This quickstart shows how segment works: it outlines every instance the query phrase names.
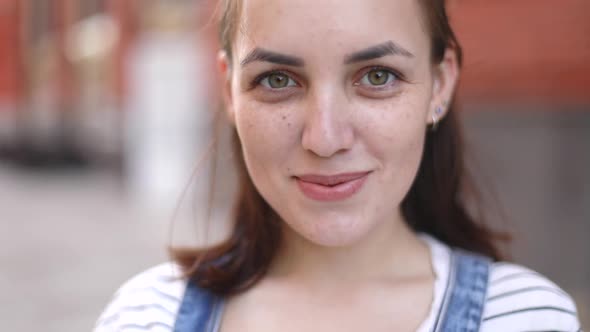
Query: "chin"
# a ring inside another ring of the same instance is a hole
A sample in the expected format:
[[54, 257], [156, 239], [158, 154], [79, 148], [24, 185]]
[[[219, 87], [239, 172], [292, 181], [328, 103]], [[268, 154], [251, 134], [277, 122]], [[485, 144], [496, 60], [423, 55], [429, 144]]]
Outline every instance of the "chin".
[[329, 247], [346, 247], [351, 246], [359, 242], [370, 232], [371, 226], [367, 222], [367, 218], [354, 218], [350, 216], [328, 216], [304, 218], [300, 215], [286, 222], [293, 232], [315, 245]]

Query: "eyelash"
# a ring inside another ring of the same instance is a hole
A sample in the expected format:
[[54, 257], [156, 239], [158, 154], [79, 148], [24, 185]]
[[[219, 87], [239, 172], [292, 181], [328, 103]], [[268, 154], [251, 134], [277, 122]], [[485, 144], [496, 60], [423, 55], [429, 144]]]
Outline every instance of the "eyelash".
[[294, 81], [299, 85], [299, 84], [296, 79], [293, 78], [293, 74], [287, 71], [281, 70], [272, 70], [263, 73], [254, 78], [250, 84], [250, 88], [252, 89], [257, 87], [260, 86], [262, 81], [267, 78], [274, 74], [281, 74], [286, 76], [290, 79]]
[[386, 87], [390, 86], [394, 84], [398, 84], [397, 82], [404, 79], [402, 75], [398, 72], [390, 68], [382, 66], [371, 66], [361, 71], [360, 79], [356, 79], [354, 85], [359, 86], [361, 85], [360, 80], [362, 80], [365, 76], [374, 71], [382, 71], [387, 73], [393, 76], [393, 83], [390, 83], [382, 85], [368, 85], [373, 89], [382, 89]]
[[[355, 86], [360, 86], [359, 80], [372, 71], [384, 71], [388, 73], [393, 76], [394, 82], [400, 81], [404, 79], [403, 75], [397, 71], [387, 67], [381, 66], [372, 66], [366, 68], [362, 70], [362, 74], [359, 79], [355, 79]], [[262, 81], [267, 78], [274, 74], [281, 74], [286, 76], [293, 81], [299, 85], [298, 81], [293, 78], [293, 74], [287, 71], [283, 70], [272, 70], [263, 73], [254, 78], [250, 84], [250, 89], [254, 89], [261, 85]], [[376, 89], [381, 89], [386, 86], [372, 86]]]

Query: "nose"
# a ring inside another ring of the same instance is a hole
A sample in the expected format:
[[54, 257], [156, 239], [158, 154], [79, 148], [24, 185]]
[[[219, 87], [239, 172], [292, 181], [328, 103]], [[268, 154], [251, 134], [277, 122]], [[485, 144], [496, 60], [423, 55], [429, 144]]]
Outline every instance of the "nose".
[[327, 158], [339, 153], [350, 149], [354, 142], [354, 131], [351, 120], [347, 99], [344, 94], [340, 95], [334, 91], [328, 91], [325, 89], [309, 95], [308, 103], [305, 115], [305, 123], [302, 136], [302, 147], [306, 150], [320, 157]]

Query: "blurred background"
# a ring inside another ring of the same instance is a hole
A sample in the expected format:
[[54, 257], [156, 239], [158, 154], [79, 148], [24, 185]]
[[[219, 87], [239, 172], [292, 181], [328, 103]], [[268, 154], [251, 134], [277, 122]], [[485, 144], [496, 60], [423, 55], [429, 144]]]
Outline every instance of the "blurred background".
[[[171, 242], [189, 244], [204, 233], [194, 222], [212, 213], [211, 236], [222, 235], [233, 181], [229, 157], [222, 153], [218, 160], [198, 162], [211, 149], [209, 137], [214, 132], [213, 115], [220, 108], [215, 58], [217, 50], [213, 0], [0, 0], [0, 246], [0, 292], [4, 299], [0, 317], [4, 331], [86, 331], [90, 328], [116, 288], [131, 275], [167, 259], [166, 246]], [[514, 235], [511, 251], [515, 261], [544, 273], [575, 297], [584, 326], [590, 327], [590, 31], [590, 0], [513, 0], [509, 1], [449, 0], [451, 18], [466, 55], [459, 94], [470, 156], [479, 178], [494, 191], [506, 217], [491, 221]], [[207, 190], [212, 178], [219, 187], [213, 211], [208, 211]]]

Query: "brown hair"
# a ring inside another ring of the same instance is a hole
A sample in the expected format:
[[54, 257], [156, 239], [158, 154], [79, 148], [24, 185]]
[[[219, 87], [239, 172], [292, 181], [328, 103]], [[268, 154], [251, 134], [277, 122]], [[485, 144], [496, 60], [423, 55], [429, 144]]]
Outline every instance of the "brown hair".
[[[475, 194], [466, 190], [475, 186], [468, 177], [464, 165], [464, 153], [460, 127], [456, 113], [456, 103], [451, 103], [448, 114], [440, 121], [436, 129], [427, 131], [423, 154], [417, 175], [408, 193], [401, 204], [402, 215], [415, 231], [429, 234], [449, 245], [482, 254], [498, 260], [502, 257], [494, 241], [506, 237], [492, 231], [477, 221], [467, 212], [465, 196]], [[264, 276], [281, 242], [281, 223], [276, 213], [260, 195], [254, 186], [246, 170], [240, 142], [234, 128], [233, 143], [239, 178], [239, 191], [234, 211], [234, 222], [233, 229], [228, 239], [216, 246], [203, 249], [172, 249], [173, 258], [185, 269], [185, 273], [201, 287], [220, 295], [228, 295], [248, 289]], [[443, 0], [419, 0], [425, 14], [425, 22], [431, 35], [432, 51], [431, 55], [433, 64], [441, 62], [447, 49], [454, 49], [460, 65], [462, 60], [461, 48], [450, 26]], [[220, 24], [220, 39], [222, 47], [231, 60], [232, 54], [232, 43], [238, 30], [241, 0], [223, 0]]]

